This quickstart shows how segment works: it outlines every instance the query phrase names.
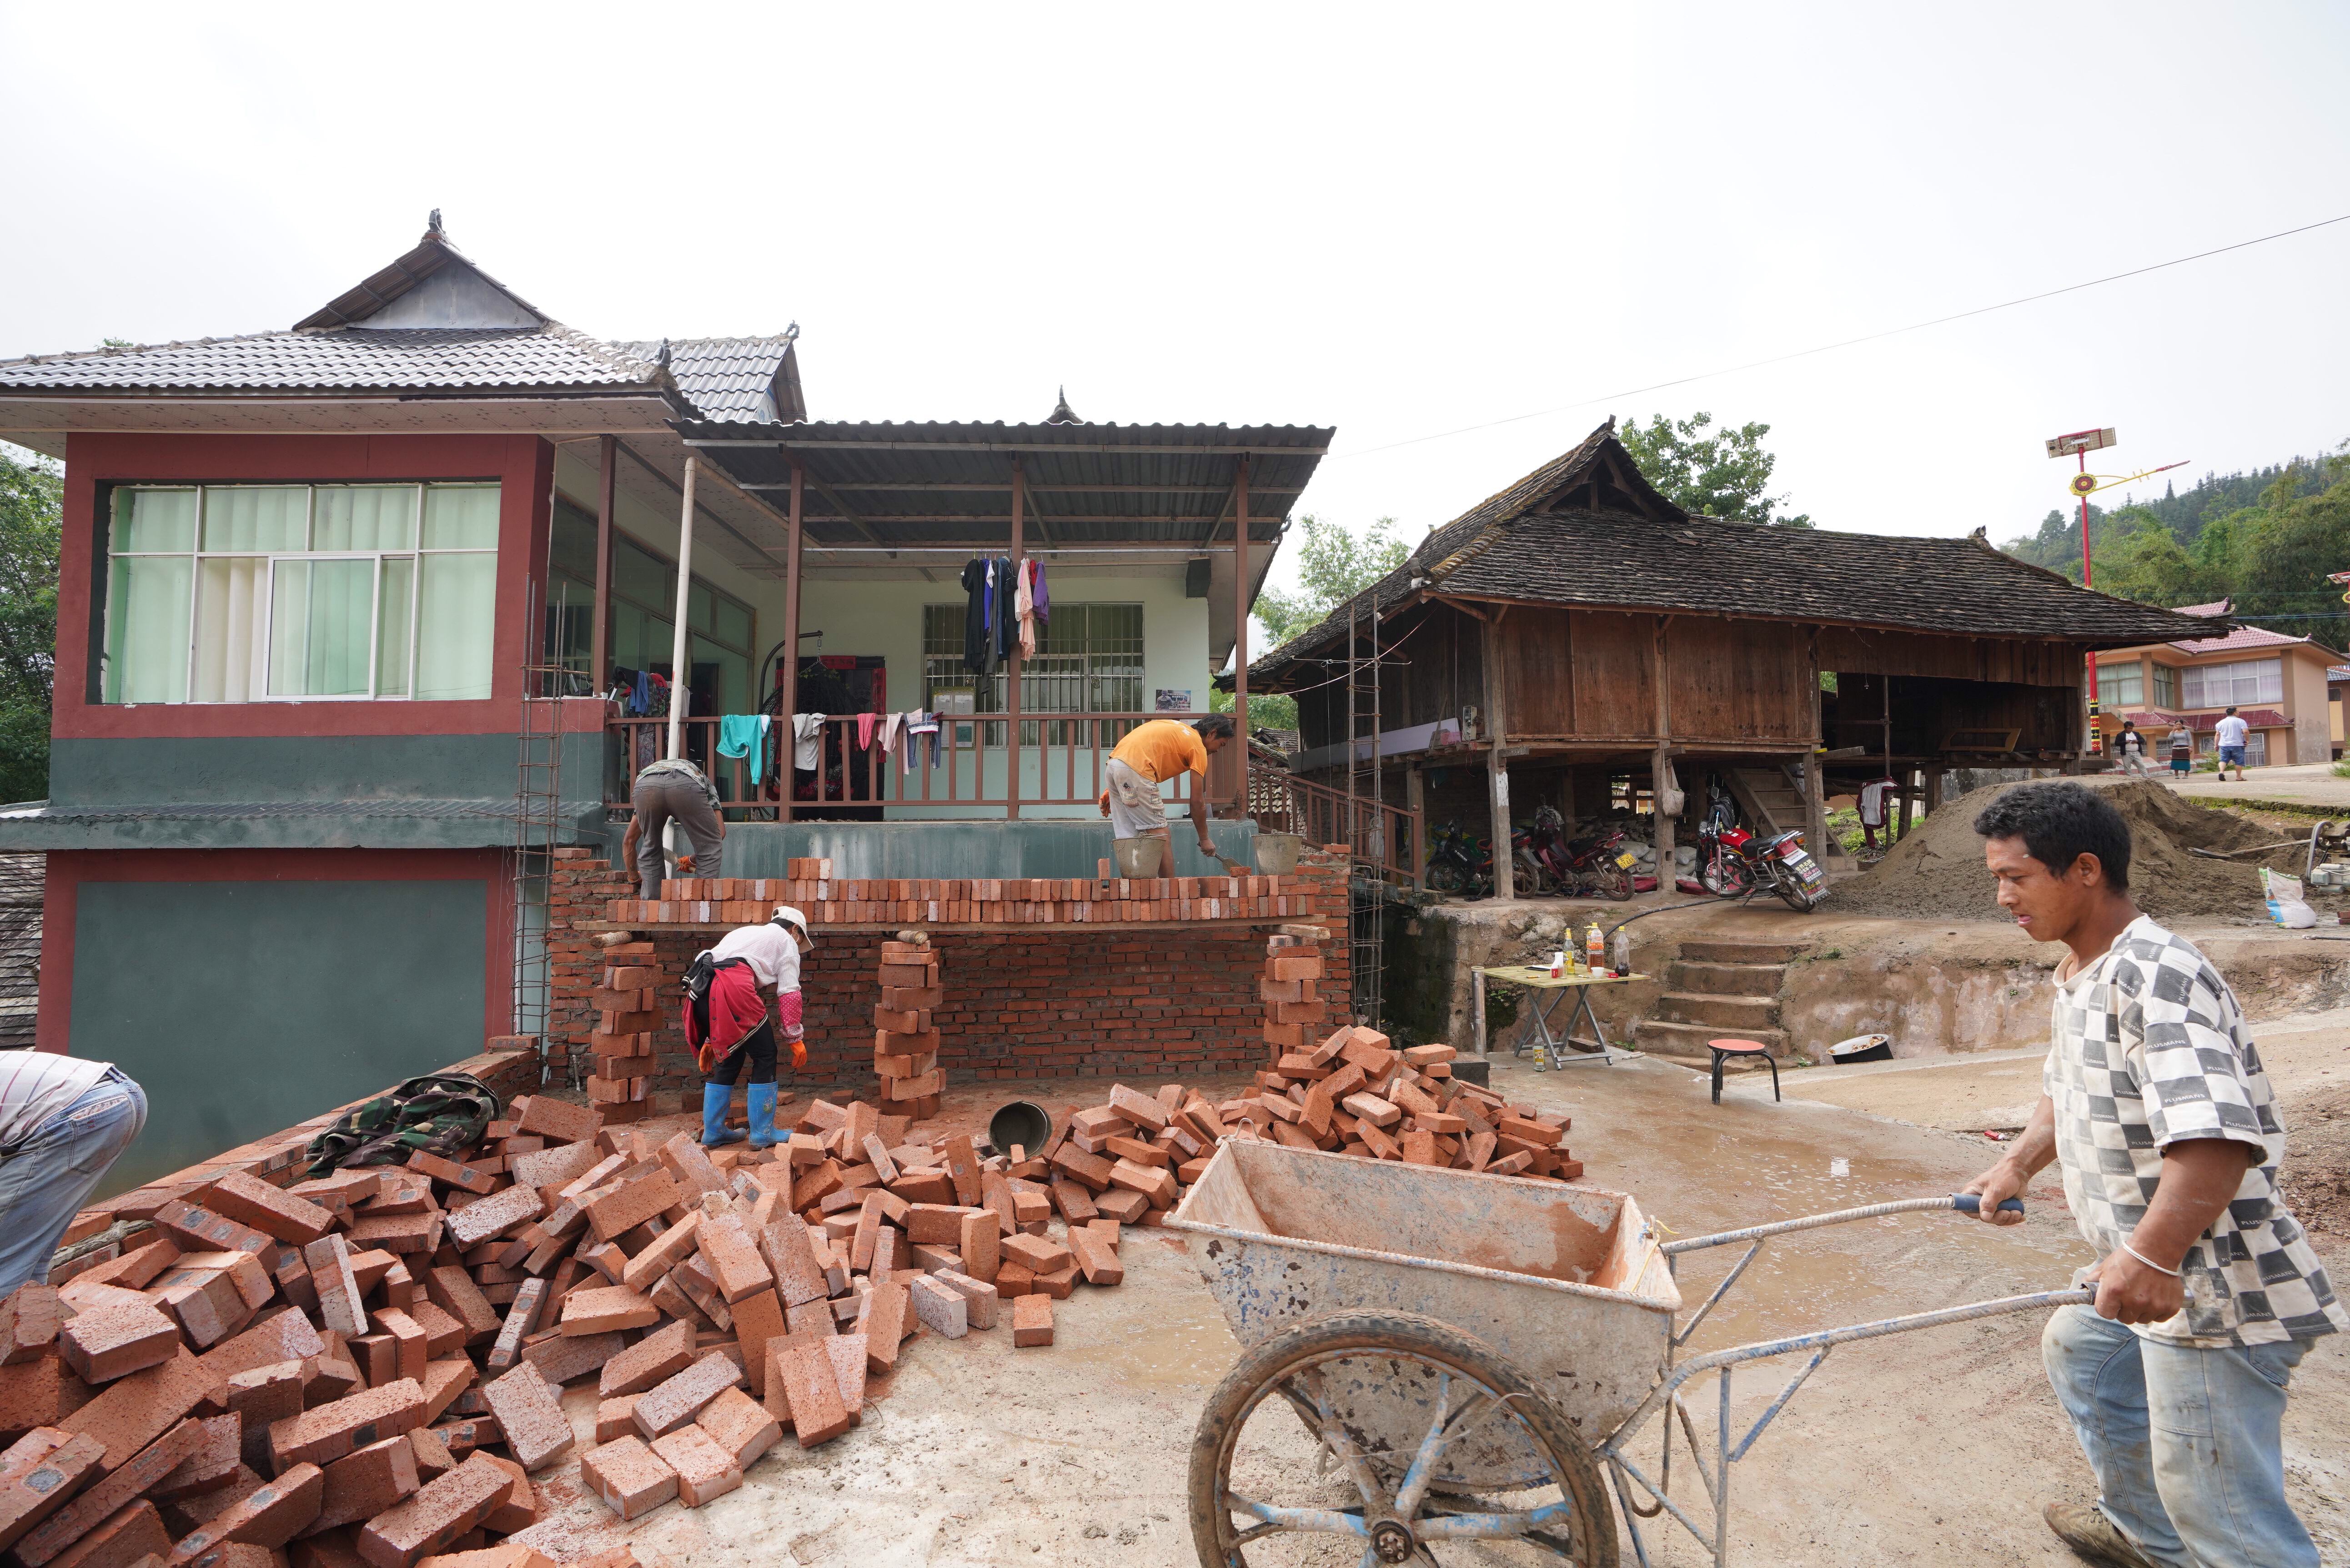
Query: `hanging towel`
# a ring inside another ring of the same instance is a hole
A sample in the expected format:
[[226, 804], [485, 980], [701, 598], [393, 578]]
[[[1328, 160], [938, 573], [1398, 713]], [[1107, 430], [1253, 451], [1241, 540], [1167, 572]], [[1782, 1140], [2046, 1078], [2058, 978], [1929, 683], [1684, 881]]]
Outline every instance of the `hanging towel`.
[[886, 755], [896, 751], [905, 716], [901, 713], [893, 711], [881, 716], [879, 723], [880, 746]]
[[869, 749], [873, 741], [878, 715], [868, 711], [858, 714], [857, 723], [858, 750]]
[[826, 715], [818, 712], [803, 712], [795, 715], [793, 722], [795, 769], [802, 771], [814, 771], [821, 765], [823, 732]]
[[755, 788], [761, 781], [765, 752], [764, 741], [768, 722], [764, 714], [730, 714], [721, 716], [717, 753], [723, 758], [747, 758], [750, 782]]
[[1017, 566], [1014, 606], [1018, 619], [1017, 639], [1024, 658], [1033, 658], [1036, 651], [1035, 611], [1033, 592], [1033, 564], [1024, 558]]

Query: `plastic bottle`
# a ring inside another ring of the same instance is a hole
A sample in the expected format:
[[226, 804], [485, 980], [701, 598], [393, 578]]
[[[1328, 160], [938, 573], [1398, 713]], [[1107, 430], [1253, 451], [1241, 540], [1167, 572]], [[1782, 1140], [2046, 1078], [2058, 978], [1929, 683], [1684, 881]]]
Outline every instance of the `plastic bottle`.
[[1632, 972], [1632, 947], [1627, 929], [1619, 926], [1614, 935], [1612, 952], [1614, 971], [1619, 975], [1626, 975]]
[[1605, 967], [1607, 958], [1605, 940], [1597, 924], [1595, 919], [1588, 925], [1585, 940], [1586, 962], [1589, 969], [1596, 971]]

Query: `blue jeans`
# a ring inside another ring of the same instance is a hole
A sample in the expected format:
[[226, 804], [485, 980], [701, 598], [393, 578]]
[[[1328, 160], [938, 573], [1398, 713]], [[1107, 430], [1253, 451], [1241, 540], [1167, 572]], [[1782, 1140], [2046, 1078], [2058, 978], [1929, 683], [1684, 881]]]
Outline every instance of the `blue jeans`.
[[2246, 748], [2241, 746], [2220, 746], [2219, 750], [2218, 764], [2222, 768], [2233, 766], [2240, 769], [2244, 766]]
[[2297, 1340], [2239, 1348], [2195, 1349], [2142, 1338], [2124, 1324], [2100, 1318], [2088, 1306], [2072, 1305], [2054, 1314], [2043, 1336], [2043, 1359], [2050, 1379], [2100, 1483], [2099, 1505], [2147, 1559], [2166, 1568], [2318, 1568], [2318, 1551], [2284, 1497], [2280, 1431], [2290, 1376], [2312, 1342]]
[[41, 1124], [0, 1163], [0, 1296], [26, 1282], [45, 1282], [59, 1238], [104, 1174], [143, 1129], [148, 1109], [143, 1089], [118, 1069], [113, 1068], [72, 1103]]

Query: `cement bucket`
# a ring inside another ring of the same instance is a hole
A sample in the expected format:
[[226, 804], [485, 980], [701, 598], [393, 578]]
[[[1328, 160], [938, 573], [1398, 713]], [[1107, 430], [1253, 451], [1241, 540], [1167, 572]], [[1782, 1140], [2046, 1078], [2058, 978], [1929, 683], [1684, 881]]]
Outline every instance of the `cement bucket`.
[[1295, 874], [1303, 847], [1302, 836], [1295, 834], [1259, 832], [1254, 838], [1253, 861], [1256, 871], [1261, 875], [1284, 876]]
[[1155, 836], [1117, 839], [1113, 841], [1114, 862], [1118, 877], [1130, 879], [1154, 878], [1161, 875], [1169, 840]]
[[1052, 1120], [1048, 1113], [1030, 1101], [1017, 1100], [1006, 1103], [994, 1113], [989, 1125], [989, 1139], [997, 1153], [1008, 1156], [1016, 1145], [1031, 1157], [1039, 1155], [1052, 1137]]

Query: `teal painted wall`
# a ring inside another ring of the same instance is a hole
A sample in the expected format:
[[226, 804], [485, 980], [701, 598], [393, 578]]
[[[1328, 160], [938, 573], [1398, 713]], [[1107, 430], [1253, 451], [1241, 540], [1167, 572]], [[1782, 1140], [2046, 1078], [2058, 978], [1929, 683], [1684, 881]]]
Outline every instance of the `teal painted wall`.
[[484, 1033], [489, 887], [484, 880], [327, 882], [83, 883], [78, 891], [73, 956], [70, 1048], [74, 1055], [114, 1062], [142, 1085], [151, 1106], [145, 1133], [109, 1173], [102, 1191], [120, 1192], [398, 1082], [476, 1053]]
[[[724, 841], [722, 875], [730, 877], [784, 877], [791, 857], [830, 857], [837, 877], [975, 878], [1091, 877], [1112, 849], [1109, 824], [1097, 818], [1091, 822], [1061, 820], [865, 823], [731, 824]], [[1201, 856], [1188, 823], [1170, 818], [1174, 876], [1221, 875], [1222, 866]], [[1254, 822], [1216, 820], [1210, 823], [1211, 837], [1222, 854], [1248, 866], [1255, 832]]]

